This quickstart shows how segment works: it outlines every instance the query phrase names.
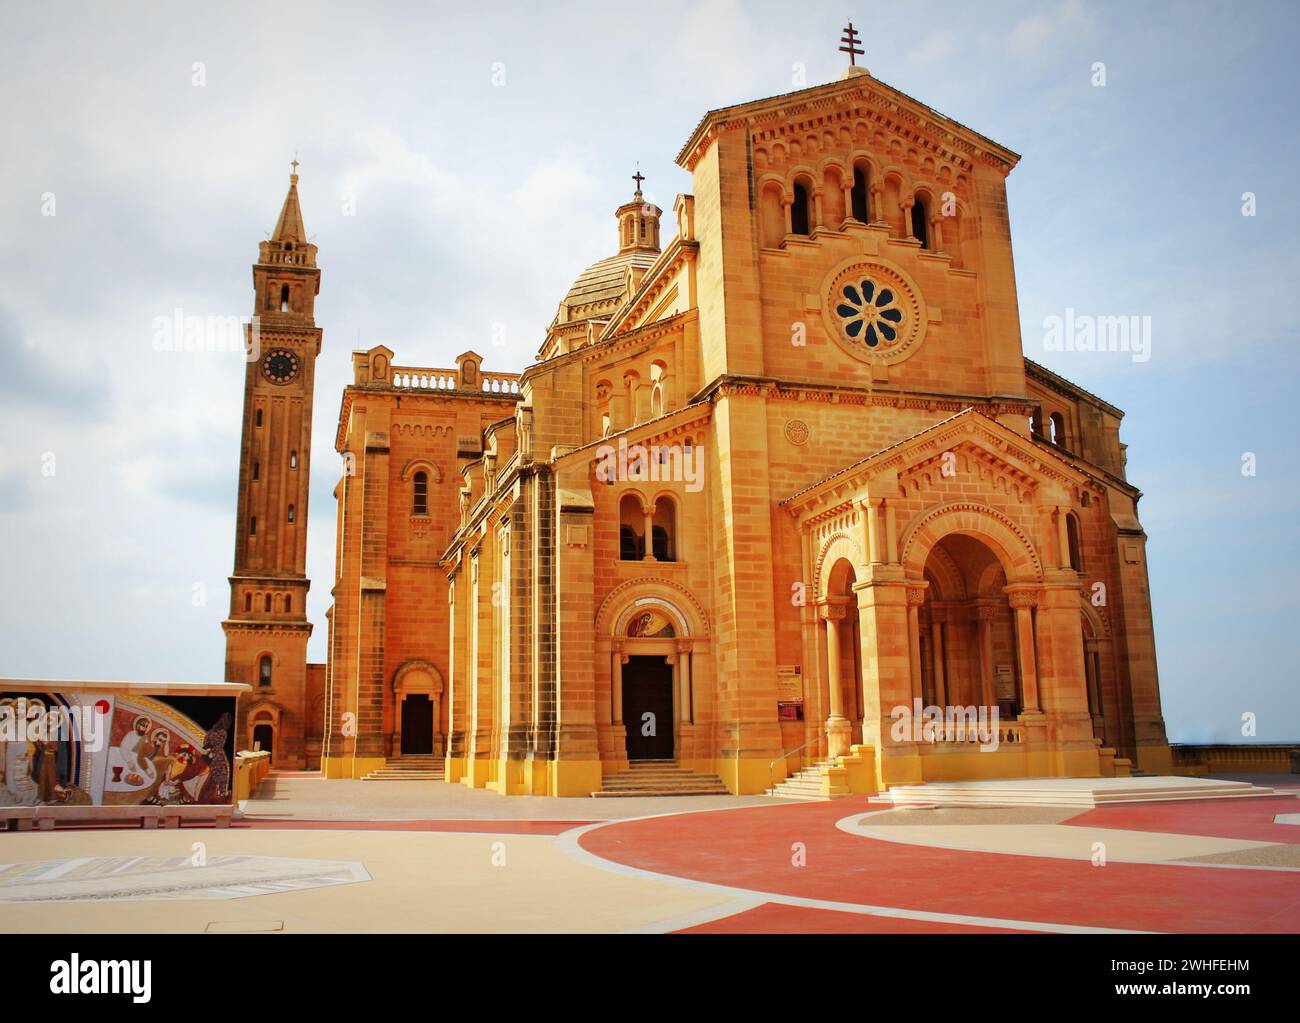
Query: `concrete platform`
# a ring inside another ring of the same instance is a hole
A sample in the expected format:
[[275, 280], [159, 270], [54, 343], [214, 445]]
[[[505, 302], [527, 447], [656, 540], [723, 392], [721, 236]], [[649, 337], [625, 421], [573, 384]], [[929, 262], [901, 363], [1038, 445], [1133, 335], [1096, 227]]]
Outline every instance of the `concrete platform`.
[[1058, 806], [1089, 809], [1099, 806], [1131, 803], [1231, 799], [1276, 796], [1278, 792], [1243, 782], [1198, 778], [1154, 776], [1131, 778], [1052, 778], [943, 782], [893, 787], [882, 798], [892, 802], [894, 806], [977, 807]]

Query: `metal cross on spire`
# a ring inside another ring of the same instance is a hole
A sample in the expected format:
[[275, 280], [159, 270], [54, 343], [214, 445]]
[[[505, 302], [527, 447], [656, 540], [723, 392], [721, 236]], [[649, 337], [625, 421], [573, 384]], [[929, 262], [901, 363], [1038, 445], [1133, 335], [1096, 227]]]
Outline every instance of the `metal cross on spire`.
[[637, 168], [637, 172], [632, 176], [634, 181], [636, 182], [636, 190], [637, 194], [641, 194], [641, 183], [645, 180], [645, 176], [640, 173], [638, 163]]
[[860, 33], [855, 29], [850, 19], [844, 31], [844, 35], [840, 41], [843, 45], [839, 46], [839, 51], [849, 54], [851, 66], [856, 66], [856, 56], [863, 56], [865, 51], [857, 45]]

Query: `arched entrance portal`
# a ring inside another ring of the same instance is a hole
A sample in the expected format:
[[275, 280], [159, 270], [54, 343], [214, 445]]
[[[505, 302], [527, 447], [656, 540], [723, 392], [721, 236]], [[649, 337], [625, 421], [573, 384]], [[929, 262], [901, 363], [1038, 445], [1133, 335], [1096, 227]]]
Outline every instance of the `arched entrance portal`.
[[444, 755], [441, 697], [444, 687], [441, 673], [427, 661], [414, 660], [404, 663], [394, 674], [395, 728], [390, 740], [391, 756], [414, 755]]
[[644, 605], [635, 609], [626, 621], [623, 654], [626, 660], [621, 667], [620, 689], [622, 718], [626, 727], [628, 761], [667, 760], [674, 758], [674, 658], [678, 631], [671, 611], [663, 606]]
[[1014, 721], [1026, 707], [1025, 674], [1018, 648], [1016, 615], [1007, 592], [1007, 572], [993, 549], [976, 536], [952, 532], [934, 544], [925, 563], [926, 597], [918, 612], [919, 665], [922, 697], [927, 706], [997, 707], [1001, 718]]
[[253, 729], [253, 748], [274, 755], [273, 742], [273, 727], [269, 724], [256, 724]]

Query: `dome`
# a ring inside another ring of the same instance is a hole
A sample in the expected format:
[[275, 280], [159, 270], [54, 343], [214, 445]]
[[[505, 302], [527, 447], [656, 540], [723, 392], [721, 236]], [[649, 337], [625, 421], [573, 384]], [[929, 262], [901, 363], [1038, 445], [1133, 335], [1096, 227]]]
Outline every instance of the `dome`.
[[590, 318], [617, 307], [625, 296], [627, 271], [629, 267], [643, 271], [649, 268], [659, 256], [657, 251], [639, 249], [622, 252], [594, 263], [579, 275], [566, 294], [561, 305], [570, 321]]

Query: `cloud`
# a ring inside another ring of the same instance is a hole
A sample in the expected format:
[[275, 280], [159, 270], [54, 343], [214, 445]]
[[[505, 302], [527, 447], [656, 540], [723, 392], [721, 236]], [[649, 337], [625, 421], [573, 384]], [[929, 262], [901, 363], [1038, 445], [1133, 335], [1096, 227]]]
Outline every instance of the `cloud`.
[[1016, 23], [1006, 37], [1011, 50], [1021, 54], [1033, 53], [1043, 48], [1065, 33], [1077, 30], [1089, 22], [1085, 0], [1064, 0], [1053, 8], [1027, 16]]

